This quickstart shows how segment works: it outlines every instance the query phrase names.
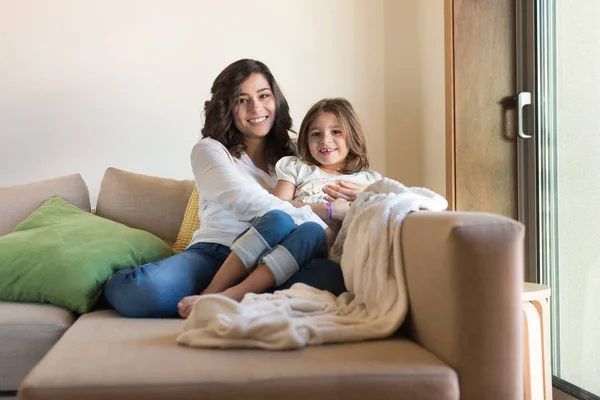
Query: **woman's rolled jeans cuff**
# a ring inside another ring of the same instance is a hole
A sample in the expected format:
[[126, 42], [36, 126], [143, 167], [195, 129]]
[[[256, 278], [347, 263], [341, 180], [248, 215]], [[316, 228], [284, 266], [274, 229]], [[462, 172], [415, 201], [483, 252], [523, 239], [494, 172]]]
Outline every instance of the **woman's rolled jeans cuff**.
[[231, 249], [238, 257], [242, 262], [249, 273], [253, 270], [261, 256], [271, 249], [271, 246], [267, 243], [256, 229], [252, 225], [239, 237], [232, 244]]

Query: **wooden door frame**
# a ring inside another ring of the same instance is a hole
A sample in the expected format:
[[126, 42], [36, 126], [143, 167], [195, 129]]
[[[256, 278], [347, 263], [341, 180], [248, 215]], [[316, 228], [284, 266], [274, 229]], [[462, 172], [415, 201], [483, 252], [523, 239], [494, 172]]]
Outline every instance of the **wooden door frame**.
[[444, 37], [445, 59], [445, 101], [446, 153], [446, 196], [448, 203], [448, 210], [456, 211], [455, 151], [455, 134], [454, 101], [454, 60], [453, 27], [454, 22], [453, 11], [453, 0], [444, 0]]

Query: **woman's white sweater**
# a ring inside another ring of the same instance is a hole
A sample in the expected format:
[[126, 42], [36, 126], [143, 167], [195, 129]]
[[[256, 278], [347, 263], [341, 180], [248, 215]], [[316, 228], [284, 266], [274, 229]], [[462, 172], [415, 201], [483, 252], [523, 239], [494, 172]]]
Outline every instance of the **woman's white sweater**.
[[325, 229], [327, 226], [308, 206], [296, 208], [289, 203], [278, 198], [272, 194], [277, 182], [276, 172], [268, 174], [255, 166], [246, 153], [242, 153], [239, 159], [233, 157], [221, 143], [211, 138], [203, 138], [195, 145], [191, 154], [191, 162], [199, 197], [199, 209], [200, 227], [194, 234], [190, 245], [200, 242], [208, 242], [217, 243], [230, 247], [235, 238], [248, 228], [252, 220], [274, 209], [283, 210], [291, 216], [297, 225], [310, 221], [318, 223]]

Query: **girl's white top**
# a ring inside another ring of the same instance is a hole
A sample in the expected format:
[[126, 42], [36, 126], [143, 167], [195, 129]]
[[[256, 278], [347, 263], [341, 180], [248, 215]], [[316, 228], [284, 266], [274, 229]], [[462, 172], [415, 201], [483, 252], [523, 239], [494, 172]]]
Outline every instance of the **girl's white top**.
[[290, 215], [298, 225], [310, 221], [316, 222], [324, 228], [328, 227], [308, 206], [296, 208], [289, 203], [278, 198], [272, 194], [277, 181], [275, 170], [268, 174], [255, 166], [246, 153], [242, 153], [239, 159], [233, 157], [221, 143], [211, 138], [203, 138], [194, 147], [191, 154], [191, 162], [199, 197], [199, 211], [200, 227], [193, 235], [190, 245], [201, 242], [217, 243], [230, 247], [235, 238], [248, 228], [252, 220], [263, 215], [269, 211], [276, 209], [284, 211]]
[[343, 175], [328, 174], [316, 166], [304, 163], [300, 158], [293, 156], [287, 156], [279, 160], [275, 167], [278, 180], [283, 180], [288, 181], [296, 185], [296, 190], [293, 197], [293, 200], [306, 203], [326, 203], [326, 194], [323, 190], [324, 186], [330, 184], [336, 185], [341, 181], [352, 182], [364, 186], [376, 182], [382, 178], [380, 174], [374, 171], [369, 170], [357, 172], [353, 174]]

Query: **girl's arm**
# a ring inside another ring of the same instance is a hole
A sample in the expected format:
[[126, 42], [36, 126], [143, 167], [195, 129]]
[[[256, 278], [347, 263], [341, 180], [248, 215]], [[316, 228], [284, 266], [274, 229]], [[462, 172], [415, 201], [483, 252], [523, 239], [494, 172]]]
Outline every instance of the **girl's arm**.
[[206, 200], [215, 202], [223, 208], [233, 214], [238, 221], [249, 221], [264, 214], [270, 210], [277, 209], [287, 212], [294, 219], [302, 222], [313, 221], [326, 228], [326, 224], [311, 211], [309, 207], [297, 208], [293, 207], [289, 202], [284, 201], [269, 193], [258, 185], [248, 181], [248, 177], [241, 175], [233, 158], [222, 144], [212, 139], [202, 139], [194, 146], [191, 156], [192, 167], [200, 196]]
[[298, 208], [308, 206], [312, 209], [312, 211], [320, 217], [323, 221], [328, 220], [328, 211], [327, 204], [323, 203], [305, 203], [292, 200], [296, 189], [296, 185], [289, 181], [283, 180], [279, 180], [274, 191], [274, 195], [283, 200], [290, 202], [293, 206]]
[[[309, 206], [315, 214], [316, 214], [324, 221], [329, 220], [329, 211], [326, 203], [304, 203], [292, 200], [296, 187], [291, 181], [279, 180], [274, 191], [274, 195], [283, 200], [288, 201], [295, 207], [302, 207]], [[331, 202], [332, 214], [332, 219], [337, 220], [343, 220], [350, 206], [349, 202], [339, 199], [338, 199]]]
[[296, 185], [290, 181], [282, 180], [278, 180], [278, 181], [273, 194], [280, 199], [286, 201], [291, 202], [293, 198], [294, 193], [296, 189]]

